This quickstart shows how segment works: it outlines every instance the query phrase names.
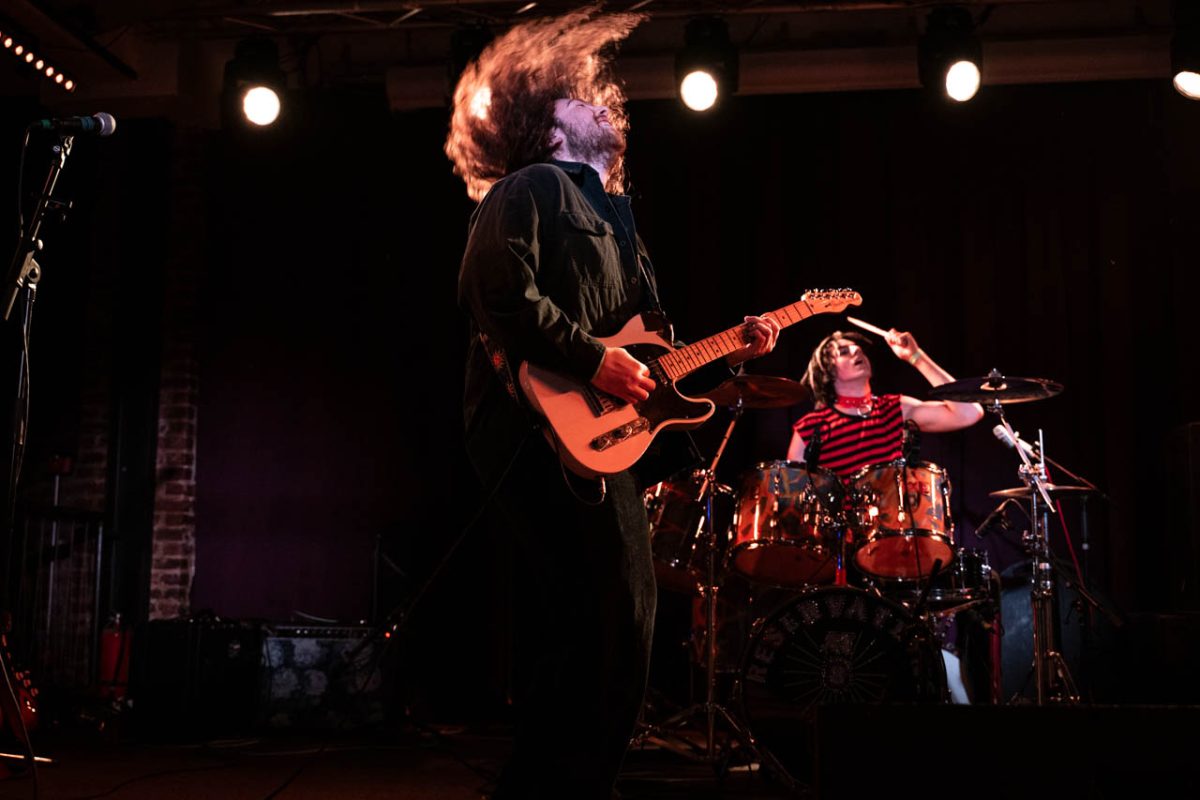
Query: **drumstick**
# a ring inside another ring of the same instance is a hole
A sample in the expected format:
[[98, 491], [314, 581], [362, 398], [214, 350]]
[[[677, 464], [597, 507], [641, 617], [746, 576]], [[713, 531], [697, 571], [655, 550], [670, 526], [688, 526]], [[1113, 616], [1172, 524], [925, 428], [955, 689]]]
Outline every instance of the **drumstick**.
[[845, 318], [851, 323], [864, 329], [886, 338], [889, 332], [876, 326], [859, 319], [848, 316]]

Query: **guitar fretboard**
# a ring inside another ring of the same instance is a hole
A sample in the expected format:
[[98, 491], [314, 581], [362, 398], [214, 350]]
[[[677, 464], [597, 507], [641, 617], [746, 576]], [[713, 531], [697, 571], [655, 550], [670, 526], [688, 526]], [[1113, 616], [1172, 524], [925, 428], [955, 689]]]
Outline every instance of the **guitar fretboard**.
[[[739, 325], [660, 356], [658, 362], [672, 380], [677, 380], [710, 363], [742, 348], [747, 342], [744, 325]], [[830, 300], [840, 300], [843, 308], [848, 295], [857, 297], [852, 293], [826, 293], [822, 294], [823, 304], [809, 299], [809, 295], [794, 303], [770, 313], [786, 328], [815, 314], [825, 311]], [[814, 305], [822, 306], [814, 309]]]

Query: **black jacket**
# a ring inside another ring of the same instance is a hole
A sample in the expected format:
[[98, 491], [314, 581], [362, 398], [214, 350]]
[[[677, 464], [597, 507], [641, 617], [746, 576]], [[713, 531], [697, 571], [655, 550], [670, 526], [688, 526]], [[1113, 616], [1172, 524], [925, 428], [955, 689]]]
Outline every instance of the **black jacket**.
[[562, 162], [528, 165], [497, 182], [473, 213], [466, 251], [459, 271], [458, 302], [472, 320], [464, 394], [467, 452], [486, 481], [506, 464], [516, 446], [532, 427], [534, 418], [513, 396], [506, 379], [526, 360], [586, 382], [596, 374], [605, 349], [595, 338], [614, 335], [634, 314], [657, 307], [653, 267], [636, 232], [627, 197], [606, 194], [596, 172], [587, 165]]

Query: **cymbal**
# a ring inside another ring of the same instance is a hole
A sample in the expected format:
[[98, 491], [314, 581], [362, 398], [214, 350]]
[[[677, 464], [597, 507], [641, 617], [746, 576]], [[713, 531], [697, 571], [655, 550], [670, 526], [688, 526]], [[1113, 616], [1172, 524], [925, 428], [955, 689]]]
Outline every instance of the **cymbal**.
[[927, 392], [932, 399], [989, 404], [996, 402], [1003, 404], [1026, 402], [1048, 398], [1060, 393], [1063, 388], [1061, 384], [1045, 379], [1003, 376], [995, 368], [986, 377], [965, 379], [951, 382], [934, 387]]
[[[1060, 495], [1094, 493], [1095, 489], [1086, 486], [1045, 484], [1045, 488], [1052, 497]], [[990, 492], [989, 496], [1000, 498], [1026, 498], [1030, 496], [1031, 490], [1029, 486], [1022, 486]]]
[[789, 406], [804, 401], [812, 395], [804, 384], [782, 377], [744, 374], [732, 377], [702, 396], [724, 406], [737, 406], [739, 398], [744, 407], [753, 408], [773, 408]]

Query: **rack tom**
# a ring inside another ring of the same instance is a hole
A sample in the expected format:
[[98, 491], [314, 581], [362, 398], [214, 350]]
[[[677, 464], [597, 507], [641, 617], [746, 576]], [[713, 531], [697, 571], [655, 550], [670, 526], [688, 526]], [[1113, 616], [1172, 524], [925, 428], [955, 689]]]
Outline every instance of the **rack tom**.
[[728, 561], [729, 569], [757, 583], [780, 587], [798, 587], [832, 583], [835, 577], [836, 516], [844, 496], [842, 484], [834, 473], [820, 468], [810, 469], [800, 462], [772, 461], [758, 464], [743, 476], [737, 495], [732, 538]]

